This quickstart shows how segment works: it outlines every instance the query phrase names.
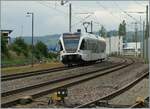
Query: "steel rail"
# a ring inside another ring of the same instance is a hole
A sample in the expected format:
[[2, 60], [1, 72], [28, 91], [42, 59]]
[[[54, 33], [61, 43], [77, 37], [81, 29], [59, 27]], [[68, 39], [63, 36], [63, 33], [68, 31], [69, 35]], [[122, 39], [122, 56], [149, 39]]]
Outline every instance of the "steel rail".
[[[87, 81], [91, 79], [96, 78], [99, 76], [100, 76], [116, 71], [126, 67], [134, 63], [133, 61], [127, 64], [123, 65], [121, 65], [127, 62], [125, 61], [127, 61], [126, 59], [123, 63], [122, 61], [122, 64], [116, 65], [114, 65], [114, 67], [109, 70], [108, 67], [104, 69], [103, 70], [107, 70], [103, 72], [99, 74], [99, 73], [94, 75], [93, 77], [93, 73], [95, 73], [99, 71], [103, 71], [101, 70], [103, 69], [96, 70], [98, 71], [89, 72], [85, 74], [79, 75], [74, 76], [76, 77], [72, 77], [61, 80], [61, 81], [67, 81], [69, 78], [71, 82], [70, 83], [66, 82], [65, 84], [56, 86], [55, 87], [46, 89], [47, 90], [42, 89], [42, 91], [33, 92], [35, 93], [33, 94], [28, 94], [34, 98], [36, 98], [42, 96], [51, 92], [57, 90], [62, 87], [68, 87], [73, 85], [78, 84], [82, 82]], [[6, 97], [5, 97], [5, 93], [3, 98], [2, 96], [2, 102], [1, 106], [4, 107], [9, 107], [18, 103], [18, 101], [20, 98], [21, 97], [16, 97], [15, 94], [14, 93], [15, 98], [14, 98], [11, 100], [10, 101], [5, 99], [6, 98], [10, 98], [9, 97], [9, 96], [8, 97], [6, 93]], [[42, 84], [32, 86], [29, 88], [26, 89], [29, 91], [34, 90], [38, 88], [38, 90], [40, 86], [40, 88], [45, 86], [42, 86], [45, 84], [46, 87], [51, 87], [48, 85], [52, 84], [50, 82], [49, 83], [45, 83], [41, 85]], [[59, 83], [60, 81], [60, 80], [56, 80], [55, 83]], [[72, 83], [72, 80], [71, 79], [75, 79]], [[16, 92], [19, 93], [21, 95], [19, 92], [20, 91]], [[88, 73], [89, 77], [87, 75]], [[79, 80], [77, 79], [78, 77], [79, 79]], [[13, 96], [13, 95], [9, 95], [11, 96]], [[21, 90], [23, 91], [22, 88]], [[24, 91], [26, 92], [25, 89]], [[118, 68], [115, 68], [116, 67]], [[84, 78], [81, 78], [82, 77]]]
[[149, 75], [148, 68], [143, 75], [133, 81], [121, 88], [107, 95], [101, 97], [96, 100], [88, 102], [88, 103], [83, 104], [76, 107], [74, 108], [86, 108], [96, 106], [97, 103], [102, 100], [109, 100], [123, 93], [128, 90], [134, 86], [143, 79], [147, 76]]
[[103, 67], [100, 69], [96, 70], [92, 72], [83, 73], [83, 74], [74, 75], [72, 76], [71, 74], [71, 76], [58, 79], [51, 80], [45, 83], [46, 82], [38, 84], [30, 86], [25, 87], [23, 88], [12, 90], [5, 92], [1, 93], [2, 98], [3, 97], [18, 93], [19, 91], [19, 93], [24, 91], [29, 90], [32, 88], [36, 88], [40, 87], [54, 83], [63, 81], [69, 79], [75, 78], [86, 75], [93, 73], [95, 73], [99, 71], [107, 70], [109, 68], [117, 67], [119, 64], [119, 66], [125, 63], [126, 61], [126, 60], [122, 62], [117, 64], [112, 65], [108, 67], [107, 65], [107, 67]]
[[[47, 69], [42, 70], [32, 71], [22, 73], [10, 74], [2, 76], [1, 77], [1, 81], [6, 81], [11, 80], [18, 79], [26, 77], [40, 75], [54, 72], [59, 71], [67, 70], [72, 69], [79, 67], [83, 67], [81, 66], [75, 65], [71, 67], [67, 67], [65, 66], [59, 67]], [[89, 64], [85, 65], [88, 66], [93, 65], [93, 64]], [[99, 64], [101, 62], [96, 62], [98, 63], [93, 63], [95, 64]]]
[[[72, 69], [72, 66], [71, 68], [65, 67], [59, 67], [55, 68], [47, 69], [35, 71], [20, 73], [12, 74], [1, 76], [1, 81], [5, 81], [10, 80], [22, 78], [32, 76], [38, 75], [45, 74], [53, 72], [65, 70], [70, 69]], [[74, 66], [73, 68], [75, 68]]]
[[[137, 102], [131, 106], [129, 107], [132, 108], [140, 108], [144, 107], [144, 106], [143, 102]], [[147, 100], [150, 98], [148, 97], [146, 98], [144, 99]], [[149, 103], [148, 102], [148, 104], [149, 104]]]

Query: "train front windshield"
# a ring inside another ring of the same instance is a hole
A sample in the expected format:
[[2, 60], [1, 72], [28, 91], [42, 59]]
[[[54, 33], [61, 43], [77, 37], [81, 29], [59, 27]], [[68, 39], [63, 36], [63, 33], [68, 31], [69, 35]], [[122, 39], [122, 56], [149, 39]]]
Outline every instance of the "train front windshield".
[[80, 37], [79, 36], [71, 35], [72, 36], [68, 35], [70, 36], [64, 36], [63, 39], [65, 48], [67, 52], [76, 52], [79, 42]]

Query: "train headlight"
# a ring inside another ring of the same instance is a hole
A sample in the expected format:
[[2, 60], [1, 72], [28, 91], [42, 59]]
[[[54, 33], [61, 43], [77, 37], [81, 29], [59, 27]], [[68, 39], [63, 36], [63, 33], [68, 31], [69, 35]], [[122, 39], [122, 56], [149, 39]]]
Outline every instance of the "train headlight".
[[60, 51], [60, 55], [61, 54], [65, 53], [65, 51]]
[[64, 52], [60, 51], [60, 55], [61, 54]]

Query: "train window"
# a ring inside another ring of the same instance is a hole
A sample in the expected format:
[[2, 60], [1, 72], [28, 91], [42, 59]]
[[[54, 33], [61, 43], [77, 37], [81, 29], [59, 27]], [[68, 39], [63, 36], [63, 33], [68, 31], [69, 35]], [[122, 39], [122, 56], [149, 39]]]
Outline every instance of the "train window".
[[102, 48], [101, 47], [101, 52], [105, 52], [106, 45], [103, 41], [101, 44]]
[[81, 50], [85, 50], [86, 48], [86, 44], [85, 46], [86, 43], [84, 39], [83, 38], [80, 48]]
[[66, 38], [66, 36], [63, 40], [64, 42], [64, 46], [66, 51], [69, 52], [75, 52], [77, 49], [79, 43], [79, 39], [81, 39], [77, 37], [75, 38]]
[[59, 40], [59, 46], [61, 48], [59, 48], [61, 52], [63, 49], [61, 42]]

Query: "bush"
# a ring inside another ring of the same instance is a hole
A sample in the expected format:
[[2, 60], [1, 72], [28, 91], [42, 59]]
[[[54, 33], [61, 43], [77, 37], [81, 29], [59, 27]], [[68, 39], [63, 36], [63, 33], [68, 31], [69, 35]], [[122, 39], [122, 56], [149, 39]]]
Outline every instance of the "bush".
[[48, 57], [48, 51], [47, 47], [43, 42], [39, 41], [35, 44], [34, 51], [33, 49], [34, 54], [37, 59], [41, 59], [43, 57]]
[[53, 58], [55, 58], [55, 60], [58, 56], [58, 54], [50, 52], [48, 55], [48, 57], [52, 59]]
[[19, 55], [22, 54], [20, 53], [24, 54], [25, 57], [27, 57], [29, 52], [28, 46], [25, 42], [24, 39], [20, 38], [22, 37], [17, 37], [19, 38], [16, 38], [14, 42], [12, 44], [12, 50], [16, 52], [18, 56]]
[[10, 54], [9, 53], [8, 45], [7, 38], [3, 36], [1, 36], [1, 50], [2, 56], [6, 57], [4, 56], [9, 57]]

